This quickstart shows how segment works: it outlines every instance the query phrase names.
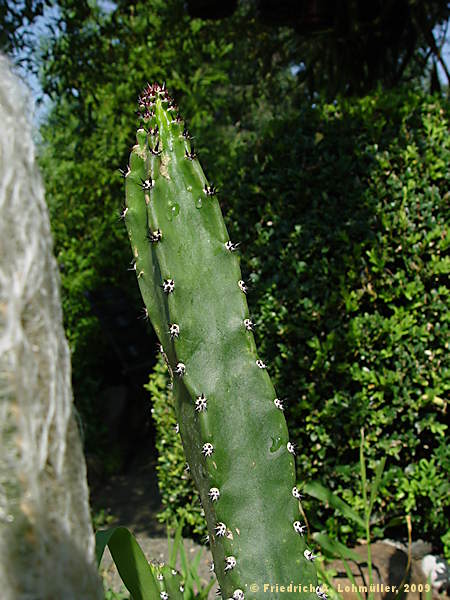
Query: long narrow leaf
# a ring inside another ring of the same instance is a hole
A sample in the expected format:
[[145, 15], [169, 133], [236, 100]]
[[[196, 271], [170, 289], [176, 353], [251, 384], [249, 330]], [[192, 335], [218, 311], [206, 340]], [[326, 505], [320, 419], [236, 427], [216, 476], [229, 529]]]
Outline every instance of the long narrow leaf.
[[[170, 551], [170, 555], [169, 562], [171, 566], [175, 567], [180, 546], [182, 543], [182, 532], [184, 524], [184, 517], [182, 517], [178, 523], [173, 542], [172, 548]], [[170, 538], [168, 532], [168, 546], [170, 550]]]
[[340, 558], [344, 559], [345, 558], [356, 562], [361, 561], [361, 556], [347, 547], [339, 541], [331, 539], [328, 535], [321, 533], [316, 533], [313, 537], [315, 541], [319, 544], [324, 551], [333, 557]]
[[340, 512], [344, 517], [358, 524], [363, 528], [365, 528], [365, 521], [345, 502], [339, 498], [330, 490], [318, 482], [310, 482], [304, 486], [304, 491], [311, 496], [329, 505]]
[[131, 594], [134, 600], [157, 600], [159, 597], [159, 588], [154, 578], [150, 567], [139, 545], [133, 535], [125, 527], [119, 527], [108, 530], [98, 531], [96, 534], [96, 554], [99, 565], [106, 546], [108, 546], [112, 557], [122, 580], [125, 586]]
[[360, 465], [361, 481], [362, 495], [364, 504], [364, 508], [366, 515], [366, 520], [368, 512], [367, 494], [367, 480], [365, 463], [364, 450], [364, 430], [365, 429], [361, 428], [360, 454]]
[[371, 486], [371, 492], [369, 504], [369, 515], [371, 514], [373, 507], [377, 494], [386, 462], [386, 457], [383, 457], [377, 466], [375, 474], [375, 478]]
[[364, 600], [364, 599], [360, 591], [352, 572], [345, 559], [343, 559], [344, 568], [345, 568], [347, 575], [347, 576], [352, 584], [356, 587], [356, 592], [359, 599], [360, 600]]

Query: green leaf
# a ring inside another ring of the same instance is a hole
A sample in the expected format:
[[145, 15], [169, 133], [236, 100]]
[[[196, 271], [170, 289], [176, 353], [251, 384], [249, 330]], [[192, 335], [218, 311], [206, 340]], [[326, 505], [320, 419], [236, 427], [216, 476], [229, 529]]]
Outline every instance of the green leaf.
[[318, 543], [325, 552], [330, 555], [337, 558], [348, 559], [356, 562], [361, 561], [361, 557], [356, 553], [337, 540], [333, 540], [327, 535], [323, 533], [317, 533], [313, 535], [314, 540]]
[[381, 479], [384, 469], [386, 461], [386, 457], [383, 457], [377, 466], [375, 474], [375, 478], [371, 485], [371, 491], [369, 505], [369, 515], [371, 514], [372, 510], [377, 494]]
[[99, 566], [105, 547], [108, 546], [115, 564], [122, 580], [128, 591], [132, 594], [133, 600], [157, 600], [159, 597], [159, 589], [153, 575], [150, 567], [139, 545], [133, 535], [124, 526], [96, 532], [96, 555]]
[[335, 496], [333, 492], [318, 482], [312, 482], [304, 485], [304, 491], [311, 496], [329, 505], [340, 512], [344, 517], [356, 523], [365, 529], [365, 522], [348, 504], [336, 496]]

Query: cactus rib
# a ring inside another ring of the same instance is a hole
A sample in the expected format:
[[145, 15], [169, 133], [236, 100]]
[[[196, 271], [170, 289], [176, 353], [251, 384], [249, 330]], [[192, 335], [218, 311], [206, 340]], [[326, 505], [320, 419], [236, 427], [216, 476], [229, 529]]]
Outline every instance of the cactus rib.
[[[293, 494], [295, 479], [294, 446], [289, 440], [282, 404], [277, 398], [264, 362], [258, 357], [246, 299], [248, 288], [241, 275], [239, 259], [225, 226], [214, 186], [207, 182], [186, 128], [165, 88], [155, 84], [146, 87], [139, 101], [144, 127], [137, 132], [138, 142], [131, 153], [129, 173], [126, 177], [126, 222], [136, 262], [136, 273], [148, 313], [175, 374], [174, 387], [177, 414], [184, 450], [205, 511], [216, 573], [224, 598], [298, 598], [298, 591], [268, 594], [265, 584], [283, 586], [292, 584], [305, 586], [303, 597], [316, 598], [317, 578], [305, 537], [300, 534], [298, 499]], [[147, 230], [164, 232], [157, 244], [151, 245], [146, 237]], [[170, 335], [174, 322], [178, 326], [177, 335]]]

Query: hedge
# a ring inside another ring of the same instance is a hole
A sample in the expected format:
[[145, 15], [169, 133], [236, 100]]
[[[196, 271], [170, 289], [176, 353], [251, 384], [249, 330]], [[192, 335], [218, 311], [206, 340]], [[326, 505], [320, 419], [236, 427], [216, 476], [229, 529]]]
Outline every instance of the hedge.
[[[305, 106], [304, 101], [278, 115], [275, 108], [249, 122], [235, 125], [253, 133], [240, 136], [225, 170], [208, 169], [221, 189], [221, 199], [232, 240], [242, 240], [242, 268], [251, 285], [250, 309], [255, 315], [257, 345], [275, 383], [278, 395], [286, 400], [290, 436], [297, 445], [298, 482], [319, 480], [356, 508], [362, 505], [357, 466], [360, 428], [365, 428], [369, 470], [386, 454], [388, 459], [376, 507], [374, 536], [404, 537], [406, 530], [398, 518], [411, 513], [414, 537], [431, 539], [438, 548], [450, 543], [442, 534], [449, 529], [444, 510], [449, 503], [450, 450], [446, 438], [446, 393], [448, 386], [448, 291], [445, 282], [450, 260], [444, 253], [448, 245], [448, 167], [450, 155], [445, 101], [413, 90], [374, 93], [364, 98]], [[150, 376], [159, 455], [158, 477], [164, 505], [162, 519], [171, 523], [177, 515], [184, 514], [196, 535], [205, 530], [200, 505], [185, 473], [181, 444], [170, 425], [174, 420], [162, 364]], [[313, 528], [339, 535], [349, 544], [362, 534], [325, 507], [306, 500], [305, 504]]]

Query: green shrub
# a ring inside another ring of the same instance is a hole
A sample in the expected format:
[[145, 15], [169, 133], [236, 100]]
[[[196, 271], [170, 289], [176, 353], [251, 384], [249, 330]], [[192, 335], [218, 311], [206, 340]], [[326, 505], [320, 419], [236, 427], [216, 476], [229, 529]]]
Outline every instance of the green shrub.
[[[367, 457], [369, 471], [384, 454], [388, 459], [377, 504], [375, 536], [400, 534], [388, 522], [411, 511], [414, 535], [438, 540], [448, 526], [443, 513], [450, 494], [446, 476], [450, 459], [445, 440], [446, 383], [448, 371], [448, 291], [444, 283], [450, 265], [445, 253], [449, 238], [444, 211], [449, 199], [448, 188], [449, 140], [443, 100], [407, 90], [378, 92], [362, 99], [292, 109], [255, 116], [255, 121], [244, 125], [255, 133], [237, 145], [226, 169], [215, 172], [211, 163], [209, 172], [220, 187], [222, 205], [228, 212], [227, 222], [232, 240], [242, 240], [242, 266], [253, 286], [249, 304], [254, 313], [258, 348], [276, 382], [279, 397], [285, 397], [291, 438], [298, 444], [297, 465], [300, 482], [319, 478], [357, 510], [362, 504], [356, 469], [360, 426], [364, 426], [370, 450]], [[192, 505], [192, 490], [180, 476], [182, 453], [167, 426], [165, 412], [169, 409], [161, 386], [154, 388], [159, 450], [170, 446], [173, 458], [161, 453], [160, 486], [166, 499], [165, 519]], [[334, 518], [333, 510], [315, 505], [309, 512], [314, 529], [325, 528], [350, 543], [361, 533]], [[202, 528], [199, 511], [190, 513], [195, 529]]]
[[173, 530], [181, 520], [185, 523], [185, 531], [197, 535], [206, 534], [206, 524], [198, 494], [194, 487], [188, 471], [180, 437], [176, 430], [176, 419], [174, 409], [174, 400], [169, 385], [167, 368], [162, 358], [156, 364], [146, 387], [150, 392], [153, 402], [152, 414], [155, 422], [157, 432], [156, 447], [158, 452], [157, 467], [158, 482], [163, 506], [163, 511], [158, 515], [160, 520], [167, 523]]

